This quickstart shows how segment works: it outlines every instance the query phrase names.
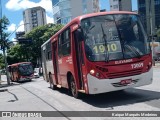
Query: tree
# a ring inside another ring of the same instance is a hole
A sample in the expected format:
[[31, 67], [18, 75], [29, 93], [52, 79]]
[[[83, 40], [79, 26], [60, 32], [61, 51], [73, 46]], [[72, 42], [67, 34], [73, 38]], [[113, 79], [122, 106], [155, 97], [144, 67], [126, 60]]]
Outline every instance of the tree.
[[10, 35], [9, 34], [7, 31], [7, 27], [10, 23], [7, 17], [5, 16], [4, 15], [2, 19], [0, 19], [0, 40], [1, 38], [0, 43], [2, 47], [2, 48], [7, 46], [8, 39], [6, 38]]
[[27, 39], [31, 39], [32, 40], [31, 44], [29, 41], [28, 43], [26, 42], [22, 44], [18, 44], [10, 48], [7, 53], [8, 57], [7, 57], [9, 65], [10, 64], [25, 61], [31, 61], [35, 67], [37, 65], [37, 61], [41, 62], [40, 61], [41, 55], [41, 45], [46, 41], [53, 35], [60, 30], [63, 26], [59, 24], [46, 24], [48, 25], [40, 26], [35, 28], [31, 31], [25, 35], [26, 40]]
[[0, 56], [0, 69], [4, 69], [5, 68], [4, 59], [3, 55], [1, 53]]
[[8, 68], [7, 63], [7, 62], [5, 50], [7, 45], [8, 39], [6, 38], [10, 35], [6, 32], [7, 28], [8, 24], [9, 26], [9, 22], [8, 17], [7, 19], [4, 15], [3, 17], [0, 21], [0, 35], [1, 43], [1, 47], [3, 51], [4, 60], [6, 72], [7, 80], [7, 84], [10, 85], [10, 81], [9, 74], [7, 70], [7, 66]]
[[59, 24], [46, 24], [48, 25], [38, 27], [34, 29], [30, 32], [27, 35], [26, 33], [26, 38], [28, 39], [32, 39], [32, 44], [28, 45], [29, 44], [25, 45], [24, 45], [28, 52], [28, 55], [33, 64], [36, 64], [38, 60], [39, 61], [40, 61], [41, 55], [41, 45], [46, 41], [53, 35], [60, 30], [63, 26]]
[[13, 64], [14, 63], [26, 61], [26, 59], [25, 52], [20, 44], [17, 44], [15, 45], [8, 50], [7, 53], [7, 58], [8, 64]]

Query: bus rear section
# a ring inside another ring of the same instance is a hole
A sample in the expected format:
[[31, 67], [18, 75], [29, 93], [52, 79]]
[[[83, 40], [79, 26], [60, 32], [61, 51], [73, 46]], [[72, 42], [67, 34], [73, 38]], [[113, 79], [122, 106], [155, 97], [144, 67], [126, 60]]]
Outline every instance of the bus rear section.
[[19, 62], [21, 63], [16, 63], [8, 66], [9, 71], [10, 75], [10, 77], [11, 81], [15, 82], [30, 81], [31, 81], [32, 77], [33, 79], [34, 72], [33, 68], [32, 63], [28, 62]]
[[80, 92], [88, 94], [96, 94], [114, 91], [122, 90], [128, 88], [137, 87], [151, 84], [153, 75], [152, 64], [152, 58], [151, 51], [147, 36], [139, 18], [137, 14], [130, 12], [120, 12], [107, 12], [90, 14], [78, 17], [73, 20], [61, 30], [51, 38], [52, 52], [52, 57], [53, 67], [54, 71], [52, 75], [52, 81], [53, 86], [69, 88], [71, 92], [74, 97], [78, 97]]
[[41, 51], [42, 63], [43, 77], [48, 83], [50, 80], [50, 79], [54, 73], [53, 70], [54, 72], [53, 67], [52, 57], [51, 44], [51, 40], [50, 39], [46, 41], [41, 47]]

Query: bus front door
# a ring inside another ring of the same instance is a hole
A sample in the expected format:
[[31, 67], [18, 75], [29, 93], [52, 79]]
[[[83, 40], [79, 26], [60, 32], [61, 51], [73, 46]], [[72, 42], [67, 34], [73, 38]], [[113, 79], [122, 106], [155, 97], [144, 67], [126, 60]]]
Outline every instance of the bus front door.
[[57, 50], [57, 42], [55, 42], [51, 45], [53, 46], [52, 51], [53, 49], [53, 63], [54, 73], [55, 83], [56, 85], [61, 83], [60, 81], [59, 83], [58, 75], [59, 71], [58, 73], [59, 69], [58, 71], [58, 62], [57, 53], [58, 55]]
[[76, 56], [77, 70], [78, 77], [79, 81], [79, 89], [84, 90], [84, 83], [83, 78], [82, 75], [83, 77], [84, 66], [85, 68], [84, 63], [84, 59], [82, 46], [82, 42], [78, 40], [78, 39], [75, 31], [74, 34], [75, 44]]

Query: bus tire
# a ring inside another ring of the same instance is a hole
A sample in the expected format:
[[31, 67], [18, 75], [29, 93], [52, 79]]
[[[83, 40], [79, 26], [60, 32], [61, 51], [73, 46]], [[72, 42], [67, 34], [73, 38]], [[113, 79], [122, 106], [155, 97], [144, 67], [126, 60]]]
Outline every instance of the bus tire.
[[11, 82], [14, 82], [12, 78], [10, 77]]
[[16, 82], [20, 83], [18, 82], [20, 82], [17, 76], [16, 78]]
[[49, 74], [49, 78], [50, 88], [54, 90], [56, 89], [56, 87], [53, 82], [52, 76], [53, 75]]
[[70, 78], [70, 91], [73, 97], [78, 98], [80, 98], [80, 93], [78, 92], [76, 84], [74, 79], [72, 75]]

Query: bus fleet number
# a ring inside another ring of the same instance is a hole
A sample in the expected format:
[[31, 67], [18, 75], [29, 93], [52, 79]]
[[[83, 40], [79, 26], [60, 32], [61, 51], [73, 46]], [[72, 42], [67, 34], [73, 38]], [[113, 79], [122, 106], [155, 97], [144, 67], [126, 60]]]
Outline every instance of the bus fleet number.
[[113, 52], [117, 51], [117, 47], [116, 44], [108, 44], [106, 48], [104, 45], [98, 45], [93, 47], [93, 49], [97, 55], [99, 53], [104, 53], [107, 48], [108, 53], [109, 52]]
[[144, 66], [143, 63], [139, 63], [137, 64], [133, 64], [131, 65], [132, 69], [140, 68]]

